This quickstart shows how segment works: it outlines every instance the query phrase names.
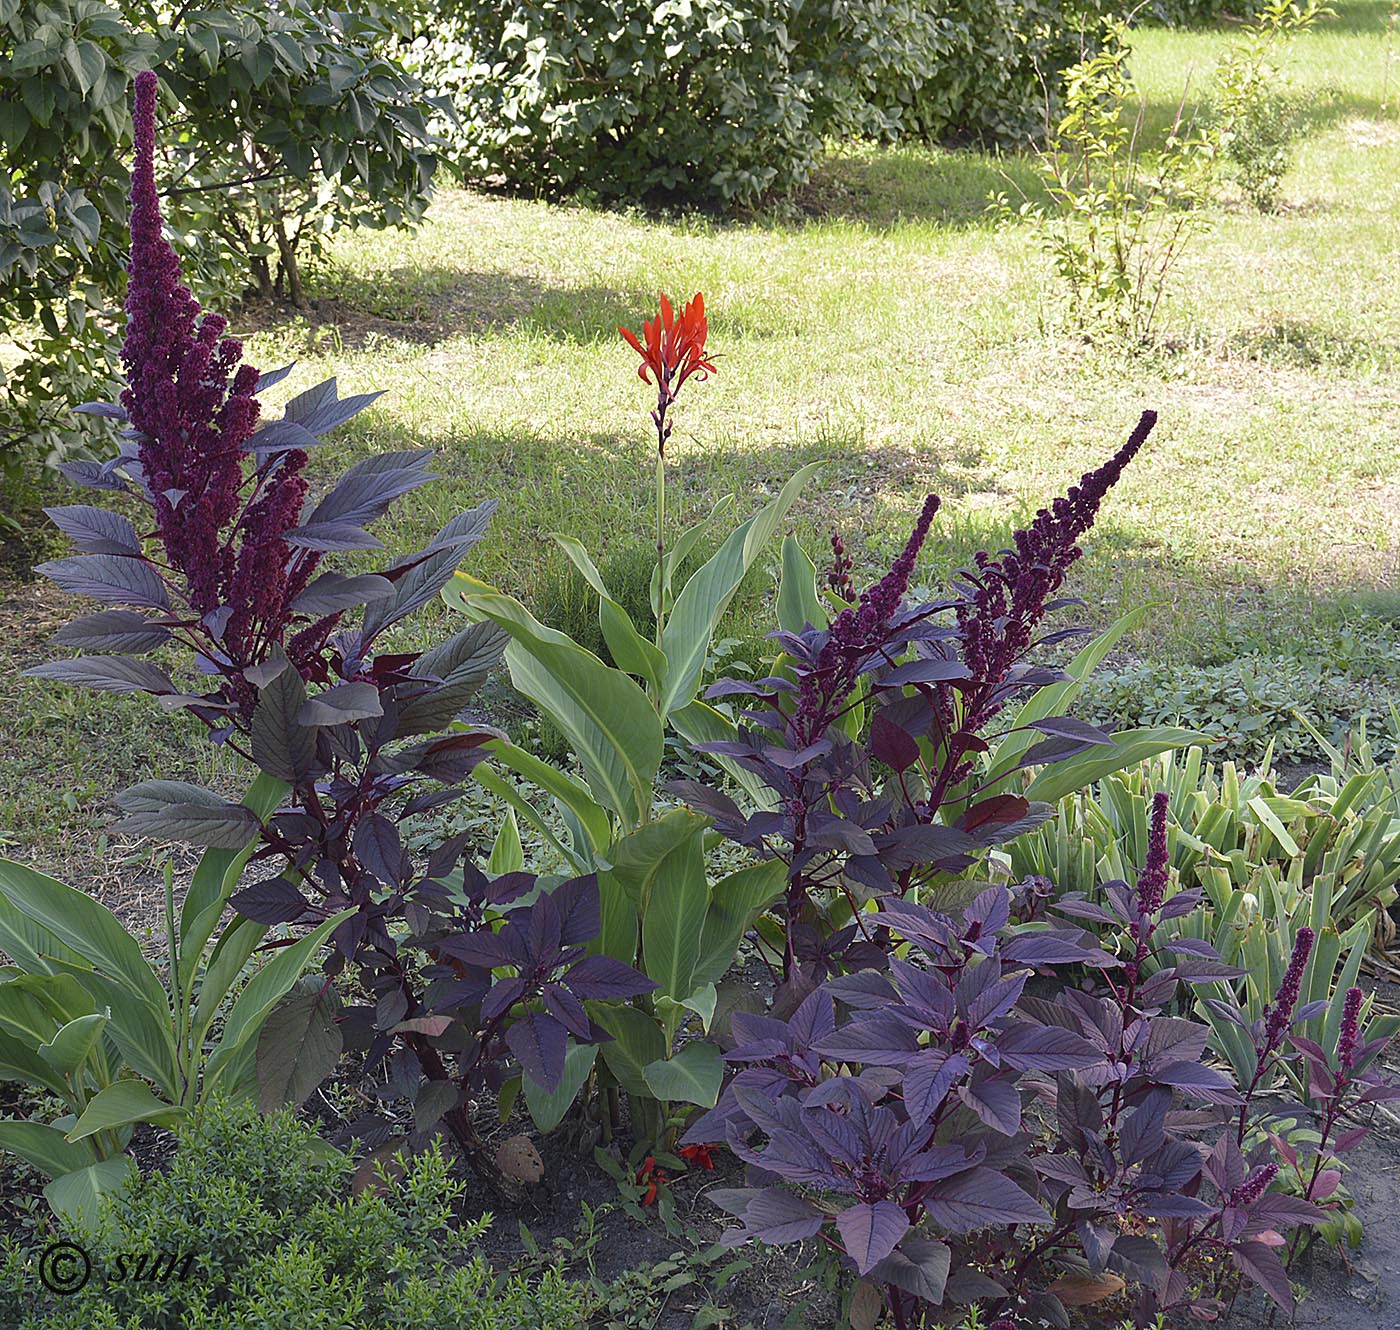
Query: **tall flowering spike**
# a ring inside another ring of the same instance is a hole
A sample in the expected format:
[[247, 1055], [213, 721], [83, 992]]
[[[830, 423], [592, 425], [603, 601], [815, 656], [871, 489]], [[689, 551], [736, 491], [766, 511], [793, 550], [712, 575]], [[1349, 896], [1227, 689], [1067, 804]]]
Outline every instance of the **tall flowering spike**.
[[928, 494], [905, 546], [885, 576], [861, 595], [858, 608], [848, 607], [840, 612], [830, 626], [827, 641], [818, 653], [814, 668], [803, 676], [793, 720], [794, 732], [802, 746], [824, 733], [833, 714], [839, 709], [855, 684], [862, 659], [882, 641], [889, 624], [907, 591], [916, 562], [942, 500], [935, 494]]
[[[1158, 420], [1154, 411], [1145, 411], [1124, 446], [1100, 468], [1086, 474], [1048, 509], [1041, 509], [1029, 528], [1014, 533], [1014, 550], [1006, 550], [996, 561], [983, 551], [976, 556], [976, 570], [969, 580], [975, 589], [956, 610], [963, 643], [964, 661], [974, 679], [996, 685], [1031, 644], [1033, 631], [1044, 613], [1046, 601], [1062, 585], [1066, 571], [1083, 553], [1076, 542], [1091, 528], [1102, 500], [1143, 444]], [[988, 690], [978, 713], [968, 718], [967, 728], [976, 729], [998, 711], [1003, 702], [993, 697], [994, 687]]]
[[259, 496], [240, 514], [245, 476], [243, 447], [258, 425], [257, 369], [242, 362], [242, 343], [225, 335], [226, 319], [203, 311], [181, 279], [179, 260], [165, 238], [154, 172], [157, 75], [145, 70], [135, 79], [133, 173], [127, 329], [122, 354], [128, 378], [121, 402], [140, 437], [138, 457], [170, 565], [184, 576], [189, 603], [200, 616], [226, 605], [229, 612], [221, 636], [231, 658], [242, 663], [258, 659], [283, 633], [290, 600], [304, 587], [320, 556], [309, 553], [298, 562], [295, 578], [289, 578], [291, 551], [281, 537], [298, 524], [307, 484], [300, 474], [307, 460], [303, 450], [285, 451], [263, 467]]
[[669, 403], [689, 377], [698, 373], [703, 378], [716, 369], [706, 349], [707, 327], [703, 294], [698, 292], [677, 317], [668, 298], [663, 292], [660, 297], [660, 314], [656, 320], [644, 321], [642, 339], [622, 326], [618, 331], [643, 359], [637, 374], [650, 384], [653, 374], [663, 400]]
[[1345, 996], [1338, 1042], [1338, 1063], [1344, 1069], [1348, 1069], [1352, 1066], [1359, 1037], [1360, 1014], [1364, 996], [1362, 988], [1354, 986], [1349, 988]]
[[179, 260], [165, 238], [154, 174], [155, 120], [158, 79], [153, 71], [144, 71], [135, 78], [133, 173], [127, 328], [122, 354], [128, 382], [120, 400], [139, 435], [139, 460], [154, 509], [157, 527], [171, 565], [185, 576], [190, 604], [202, 615], [217, 607], [228, 570], [222, 551], [222, 532], [240, 507], [239, 491], [244, 479], [241, 448], [257, 424], [256, 370], [241, 363], [242, 343], [223, 336], [227, 321], [215, 314], [201, 316], [200, 306], [182, 282]]
[[830, 539], [832, 554], [832, 561], [827, 577], [828, 587], [847, 605], [853, 604], [858, 598], [852, 578], [853, 562], [838, 531], [833, 530]]
[[1148, 853], [1145, 864], [1137, 882], [1139, 911], [1145, 916], [1155, 915], [1162, 905], [1168, 881], [1167, 817], [1169, 804], [1169, 794], [1163, 790], [1154, 794], [1151, 816]]
[[1303, 977], [1315, 940], [1313, 929], [1305, 927], [1298, 930], [1292, 955], [1274, 1002], [1265, 1011], [1265, 1040], [1267, 1049], [1277, 1048], [1288, 1030], [1300, 995]]

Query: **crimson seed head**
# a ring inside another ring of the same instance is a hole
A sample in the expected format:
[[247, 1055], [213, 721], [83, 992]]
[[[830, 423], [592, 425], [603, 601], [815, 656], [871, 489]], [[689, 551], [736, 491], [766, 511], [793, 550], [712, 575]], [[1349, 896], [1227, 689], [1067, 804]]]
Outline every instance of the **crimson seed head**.
[[1359, 1036], [1360, 1013], [1364, 995], [1360, 987], [1354, 986], [1348, 989], [1344, 1001], [1343, 1012], [1338, 1041], [1338, 1061], [1342, 1068], [1349, 1069], [1352, 1065]]
[[1037, 515], [1030, 528], [1014, 533], [1013, 548], [994, 561], [985, 551], [977, 553], [974, 572], [966, 578], [974, 590], [956, 609], [963, 642], [964, 661], [973, 679], [986, 684], [975, 714], [968, 718], [968, 728], [977, 728], [999, 711], [1005, 700], [996, 697], [996, 687], [1032, 641], [1033, 630], [1043, 616], [1047, 600], [1062, 584], [1066, 571], [1082, 554], [1077, 542], [1093, 525], [1101, 500], [1139, 450], [1158, 419], [1154, 411], [1145, 411], [1126, 443], [1105, 465], [1082, 476], [1080, 483]]
[[792, 726], [800, 747], [823, 735], [853, 689], [863, 661], [881, 644], [908, 588], [918, 556], [941, 501], [937, 495], [929, 494], [903, 550], [882, 579], [860, 595], [859, 607], [843, 609], [831, 624], [826, 642], [818, 654], [814, 668], [802, 677]]
[[1152, 809], [1148, 852], [1145, 865], [1138, 879], [1139, 910], [1143, 916], [1155, 915], [1161, 907], [1168, 882], [1167, 818], [1169, 802], [1169, 794], [1160, 790], [1154, 795]]
[[1290, 962], [1273, 1004], [1267, 1009], [1265, 1017], [1265, 1041], [1268, 1048], [1276, 1048], [1281, 1042], [1290, 1025], [1300, 994], [1303, 975], [1316, 937], [1312, 929], [1305, 927], [1299, 930]]
[[1262, 1196], [1279, 1172], [1279, 1166], [1275, 1163], [1269, 1163], [1250, 1175], [1241, 1185], [1233, 1190], [1227, 1199], [1230, 1205], [1243, 1208], [1251, 1205]]

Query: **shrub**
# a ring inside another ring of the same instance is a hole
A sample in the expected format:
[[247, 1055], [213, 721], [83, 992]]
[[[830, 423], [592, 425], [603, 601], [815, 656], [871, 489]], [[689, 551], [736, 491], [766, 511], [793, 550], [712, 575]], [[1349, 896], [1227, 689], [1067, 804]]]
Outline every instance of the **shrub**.
[[[1224, 754], [1240, 762], [1258, 764], [1268, 753], [1281, 762], [1313, 761], [1323, 756], [1310, 724], [1332, 743], [1339, 743], [1360, 714], [1382, 715], [1392, 687], [1388, 679], [1357, 677], [1323, 664], [1247, 652], [1233, 661], [1216, 665], [1186, 665], [1171, 661], [1134, 663], [1095, 675], [1085, 686], [1081, 710], [1086, 719], [1101, 725], [1182, 724], [1219, 737]], [[1372, 736], [1378, 758], [1386, 759], [1394, 752], [1393, 738], [1383, 730]]]
[[[1126, 20], [1105, 18], [1101, 47], [1064, 72], [1064, 113], [1039, 154], [1046, 201], [1025, 199], [1014, 214], [1032, 221], [1061, 281], [1070, 322], [1082, 332], [1124, 336], [1138, 344], [1148, 339], [1174, 270], [1188, 241], [1208, 225], [1200, 208], [1212, 179], [1217, 146], [1210, 134], [1184, 118], [1184, 99], [1160, 147], [1151, 155], [1142, 137], [1146, 108], [1129, 75]], [[1012, 212], [1004, 194], [997, 200], [1008, 215]], [[1136, 116], [1128, 110], [1136, 100]]]
[[[249, 1330], [294, 1325], [336, 1330], [536, 1330], [574, 1330], [582, 1321], [580, 1293], [555, 1271], [547, 1269], [535, 1285], [517, 1277], [495, 1277], [475, 1248], [488, 1221], [460, 1224], [453, 1212], [464, 1191], [435, 1147], [408, 1162], [398, 1180], [350, 1191], [354, 1162], [332, 1150], [287, 1111], [265, 1118], [253, 1107], [215, 1104], [197, 1129], [184, 1130], [167, 1168], [142, 1176], [108, 1202], [99, 1230], [67, 1229], [62, 1235], [88, 1250], [94, 1274], [74, 1297], [52, 1298], [10, 1247], [0, 1299], [0, 1321], [18, 1330]], [[121, 1253], [192, 1257], [183, 1277], [146, 1280], [112, 1278]]]
[[1277, 58], [1295, 36], [1311, 28], [1319, 18], [1332, 13], [1320, 0], [1267, 0], [1242, 35], [1221, 60], [1215, 73], [1214, 94], [1217, 136], [1243, 193], [1261, 212], [1275, 209], [1283, 179], [1292, 161], [1295, 142], [1303, 132], [1305, 101], [1291, 89]]
[[465, 162], [473, 175], [501, 175], [519, 187], [550, 193], [586, 190], [605, 199], [752, 205], [765, 195], [784, 192], [808, 179], [826, 140], [920, 134], [929, 138], [1022, 141], [1044, 117], [1044, 86], [1083, 51], [1078, 0], [1001, 0], [995, 4], [961, 3], [943, 11], [903, 0], [854, 7], [834, 0], [675, 0], [658, 6], [633, 0], [551, 0], [503, 7], [458, 6], [457, 66], [433, 75], [456, 85], [464, 121]]
[[228, 296], [247, 288], [304, 303], [297, 254], [314, 253], [335, 226], [407, 224], [422, 216], [437, 161], [422, 116], [423, 89], [385, 55], [396, 32], [390, 8], [331, 14], [305, 4], [266, 5], [235, 0], [212, 9], [170, 9], [138, 0], [42, 0], [38, 4], [9, 2], [0, 6], [0, 333], [17, 341], [23, 354], [0, 398], [0, 477], [17, 493], [16, 474], [71, 457], [111, 451], [112, 437], [75, 431], [65, 404], [106, 396], [118, 374], [117, 311], [123, 298], [127, 239], [113, 220], [124, 214], [129, 180], [123, 161], [132, 128], [126, 103], [132, 74], [159, 63], [172, 90], [171, 120], [183, 128], [168, 139], [160, 173], [172, 196], [167, 211], [194, 287]]

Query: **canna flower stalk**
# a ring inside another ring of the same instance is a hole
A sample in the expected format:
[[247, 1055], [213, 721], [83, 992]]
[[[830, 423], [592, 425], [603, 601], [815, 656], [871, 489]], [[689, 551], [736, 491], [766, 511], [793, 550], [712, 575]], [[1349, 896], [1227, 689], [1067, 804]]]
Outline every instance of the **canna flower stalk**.
[[677, 317], [665, 292], [660, 295], [660, 315], [654, 320], [644, 321], [642, 338], [622, 326], [617, 330], [642, 358], [638, 371], [640, 379], [657, 387], [657, 405], [650, 414], [657, 433], [656, 490], [656, 538], [660, 599], [657, 609], [657, 643], [659, 647], [668, 598], [667, 580], [664, 574], [665, 542], [665, 452], [673, 427], [668, 413], [684, 383], [694, 375], [702, 381], [716, 370], [706, 346], [707, 328], [703, 294], [698, 292]]

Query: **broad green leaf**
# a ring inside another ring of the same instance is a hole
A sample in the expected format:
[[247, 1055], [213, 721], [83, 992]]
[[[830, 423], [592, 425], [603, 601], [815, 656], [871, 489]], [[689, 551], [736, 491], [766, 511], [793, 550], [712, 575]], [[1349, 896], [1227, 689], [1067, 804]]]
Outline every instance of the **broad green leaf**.
[[786, 870], [782, 861], [770, 860], [741, 869], [715, 884], [709, 909], [702, 928], [700, 948], [692, 979], [697, 988], [717, 983], [732, 965], [743, 936], [758, 914], [781, 895], [786, 881]]
[[539, 623], [518, 601], [504, 595], [473, 595], [462, 598], [473, 613], [490, 619], [510, 633], [513, 640], [504, 653], [514, 687], [530, 700], [560, 728], [580, 762], [590, 789], [598, 800], [632, 826], [644, 821], [650, 811], [655, 779], [663, 751], [662, 725], [645, 693], [628, 675], [607, 665], [564, 634]]
[[[594, 798], [587, 785], [532, 754], [502, 740], [491, 740], [482, 749], [499, 762], [557, 799], [577, 816], [587, 832], [590, 844], [595, 852], [602, 852], [612, 840], [612, 829], [607, 810]], [[478, 767], [473, 774], [480, 780], [478, 773], [489, 768]]]
[[1033, 722], [1065, 714], [1078, 696], [1086, 680], [1124, 635], [1138, 627], [1154, 607], [1150, 604], [1138, 607], [1121, 616], [1107, 629], [1086, 645], [1075, 657], [1065, 671], [1073, 678], [1038, 688], [1020, 708], [1010, 730], [996, 747], [987, 768], [988, 774], [980, 783], [991, 784], [1011, 770], [1030, 746], [1044, 737], [1040, 732], [1025, 728]]
[[823, 630], [829, 622], [826, 610], [817, 592], [817, 574], [815, 566], [793, 534], [784, 537], [781, 548], [782, 558], [782, 570], [777, 605], [777, 615], [780, 628], [788, 632], [799, 634], [807, 624]]
[[18, 1081], [33, 1085], [47, 1090], [60, 1098], [66, 1098], [69, 1090], [61, 1076], [38, 1054], [35, 1046], [0, 1029], [0, 1081]]
[[155, 1081], [166, 1094], [175, 1099], [179, 1092], [173, 1029], [169, 1007], [155, 1012], [146, 1002], [134, 997], [124, 983], [80, 962], [55, 962], [56, 968], [71, 976], [86, 989], [98, 1008], [107, 1010], [111, 1017], [105, 1032], [127, 1065], [134, 1071]]
[[539, 1131], [547, 1134], [559, 1124], [591, 1072], [597, 1056], [598, 1045], [571, 1045], [566, 1052], [564, 1069], [559, 1087], [553, 1094], [546, 1092], [529, 1077], [524, 1078], [524, 1097], [533, 1122]]
[[82, 1228], [95, 1229], [100, 1215], [103, 1198], [120, 1192], [135, 1178], [136, 1172], [134, 1161], [125, 1154], [67, 1172], [53, 1179], [44, 1189], [44, 1194], [54, 1212]]
[[49, 1043], [41, 1045], [38, 1050], [39, 1054], [56, 1072], [65, 1077], [74, 1077], [88, 1060], [101, 1038], [110, 1017], [104, 1013], [92, 1013], [74, 1019], [62, 1027]]
[[191, 1025], [195, 1038], [202, 1041], [226, 998], [237, 982], [251, 956], [270, 928], [242, 916], [234, 916], [220, 935], [211, 952], [199, 984], [199, 993]]
[[0, 1122], [0, 1149], [16, 1154], [48, 1177], [57, 1177], [97, 1162], [98, 1156], [93, 1143], [85, 1140], [70, 1143], [62, 1129], [36, 1122], [9, 1120]]
[[659, 688], [665, 669], [665, 658], [655, 645], [640, 634], [628, 614], [610, 593], [601, 574], [581, 542], [572, 537], [555, 533], [551, 536], [562, 548], [589, 585], [599, 596], [599, 623], [605, 641], [617, 667], [646, 680], [654, 687]]
[[718, 993], [715, 983], [707, 983], [699, 987], [687, 998], [683, 1000], [682, 1005], [700, 1016], [703, 1028], [708, 1034], [718, 1002]]
[[1192, 744], [1212, 742], [1208, 736], [1184, 728], [1164, 726], [1119, 731], [1113, 735], [1114, 745], [1111, 749], [1100, 746], [1042, 768], [1023, 793], [1028, 800], [1041, 800], [1052, 803], [1117, 771], [1132, 767], [1163, 752], [1187, 747]]
[[662, 633], [661, 647], [667, 659], [667, 672], [657, 709], [663, 717], [693, 701], [715, 627], [751, 565], [771, 539], [805, 483], [822, 465], [815, 462], [798, 470], [783, 487], [778, 496], [729, 535], [713, 557], [692, 576], [678, 596]]
[[157, 1097], [143, 1081], [128, 1079], [118, 1081], [100, 1091], [90, 1100], [77, 1122], [66, 1136], [69, 1141], [79, 1141], [98, 1132], [127, 1126], [140, 1122], [153, 1122], [167, 1127], [187, 1115], [186, 1110]]
[[216, 1081], [224, 1064], [250, 1039], [255, 1039], [269, 1013], [300, 977], [332, 931], [357, 911], [352, 907], [332, 916], [294, 944], [283, 948], [246, 985], [227, 1014], [220, 1042], [208, 1059], [205, 1069], [206, 1085]]
[[668, 855], [688, 838], [702, 832], [708, 821], [685, 809], [678, 808], [642, 825], [606, 850], [611, 866], [598, 874], [603, 923], [596, 949], [628, 964], [635, 964], [640, 925], [656, 874]]
[[650, 587], [650, 603], [654, 615], [659, 615], [663, 576], [665, 581], [668, 605], [671, 600], [670, 590], [676, 570], [684, 564], [709, 529], [722, 522], [732, 522], [736, 505], [734, 495], [729, 493], [718, 500], [707, 517], [685, 529], [664, 553], [663, 558], [653, 569]]
[[[188, 992], [193, 974], [202, 960], [204, 950], [217, 925], [246, 865], [258, 842], [254, 840], [242, 850], [209, 849], [201, 856], [186, 893], [180, 916], [180, 983], [182, 991]], [[275, 812], [290, 791], [287, 784], [265, 773], [259, 773], [242, 801], [263, 823]]]
[[90, 897], [36, 871], [7, 860], [0, 860], [0, 891], [14, 906], [48, 928], [96, 969], [109, 976], [163, 1018], [168, 1010], [167, 993], [135, 942], [111, 912]]
[[660, 1100], [690, 1103], [705, 1108], [713, 1108], [716, 1104], [723, 1077], [723, 1064], [718, 1048], [704, 1040], [693, 1040], [683, 1045], [673, 1058], [653, 1061], [644, 1067], [643, 1075], [653, 1095]]
[[0, 984], [0, 1028], [36, 1049], [52, 1040], [59, 1029], [76, 1017], [94, 1013], [96, 1008], [91, 995], [78, 981], [65, 974], [22, 974]]
[[[697, 700], [669, 713], [668, 722], [691, 746], [702, 742], [731, 741], [739, 737], [736, 728], [723, 714], [704, 701]], [[748, 796], [753, 811], [767, 811], [775, 806], [776, 796], [755, 771], [724, 755], [706, 754], [707, 758], [718, 765], [738, 783]]]
[[[489, 765], [483, 762], [473, 770], [472, 777], [485, 790], [506, 802], [511, 808], [526, 819], [562, 857], [580, 873], [592, 871], [591, 865], [562, 841], [537, 809], [518, 792], [516, 788]], [[573, 817], [572, 810], [556, 802], [556, 806], [564, 808], [566, 818]], [[606, 824], [608, 818], [604, 809], [596, 805]], [[584, 795], [593, 801], [584, 786]]]
[[642, 967], [647, 976], [660, 985], [660, 992], [679, 1001], [695, 991], [694, 973], [701, 950], [702, 932], [710, 904], [702, 840], [708, 821], [684, 810], [674, 810], [688, 814], [692, 832], [659, 862], [642, 899]]
[[48, 928], [17, 908], [0, 891], [0, 947], [25, 973], [36, 974], [54, 972], [53, 959], [82, 963], [82, 958], [72, 948], [68, 947]]
[[507, 808], [506, 815], [497, 834], [488, 860], [487, 871], [493, 875], [521, 871], [525, 864], [523, 848], [513, 807]]
[[667, 1051], [661, 1029], [654, 1019], [633, 1007], [590, 1003], [586, 1004], [590, 1014], [613, 1038], [600, 1046], [603, 1059], [620, 1086], [630, 1094], [649, 1099], [652, 1095], [643, 1070], [649, 1064], [665, 1057]]

